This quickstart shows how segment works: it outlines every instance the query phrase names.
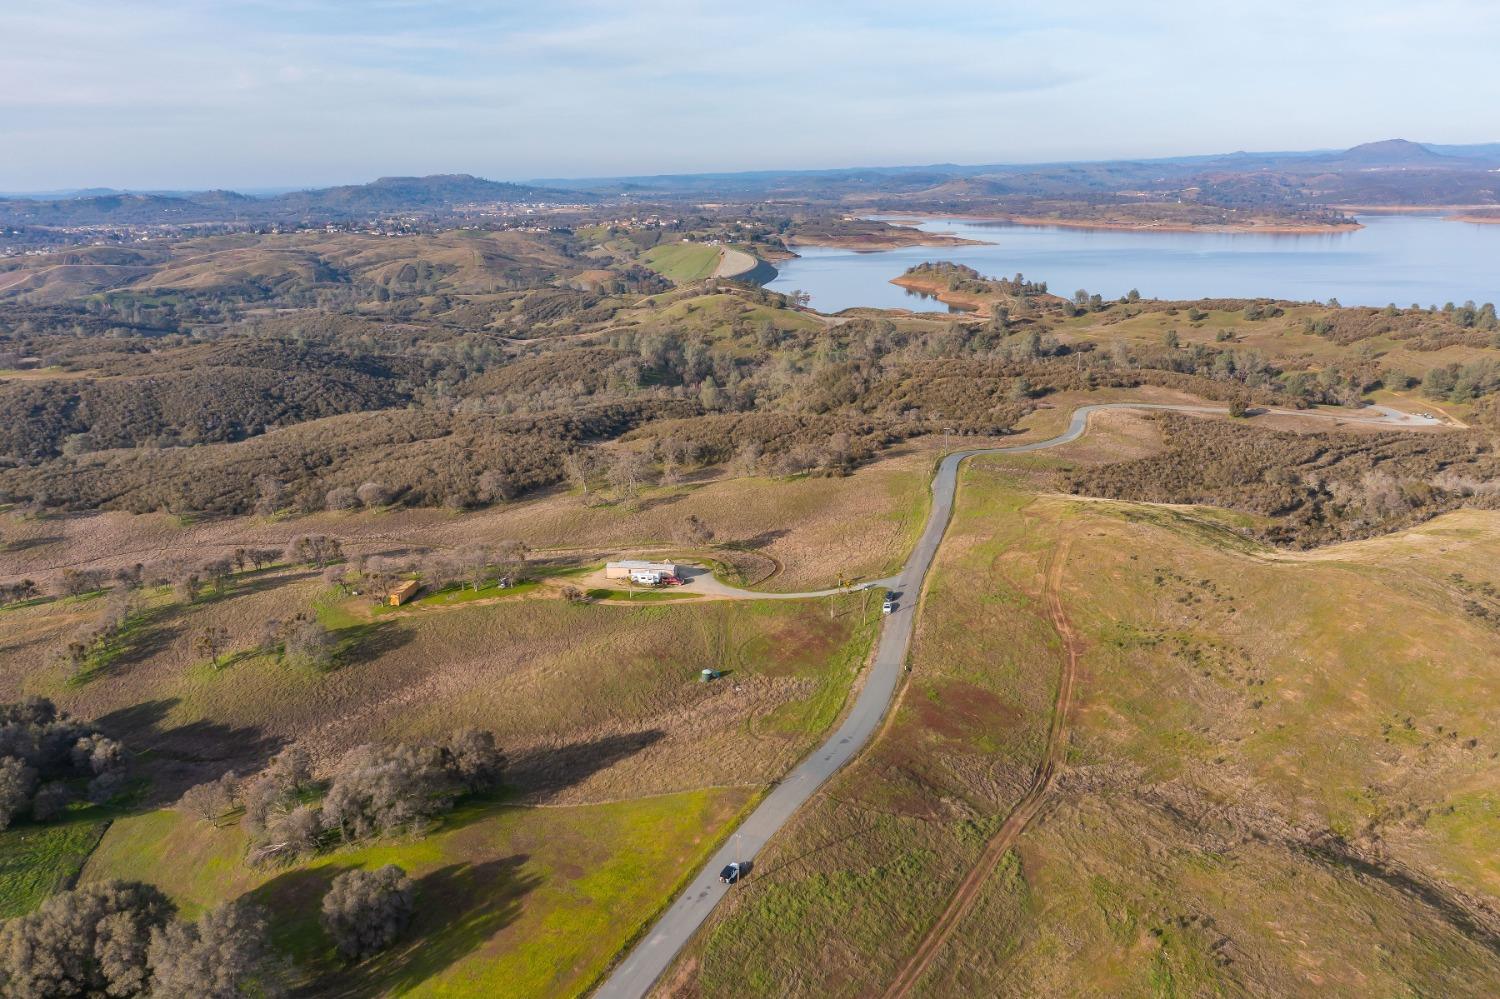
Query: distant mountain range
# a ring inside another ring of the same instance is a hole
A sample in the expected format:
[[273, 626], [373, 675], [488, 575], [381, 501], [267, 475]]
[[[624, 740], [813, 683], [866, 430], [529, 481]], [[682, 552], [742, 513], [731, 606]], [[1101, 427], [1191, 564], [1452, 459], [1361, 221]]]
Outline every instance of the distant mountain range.
[[628, 197], [664, 200], [784, 197], [811, 201], [866, 202], [886, 197], [963, 201], [1008, 198], [1097, 198], [1134, 190], [1164, 192], [1192, 188], [1245, 198], [1252, 187], [1273, 200], [1357, 204], [1500, 204], [1500, 143], [1448, 146], [1391, 138], [1342, 150], [1223, 154], [1139, 160], [1029, 164], [935, 165], [535, 180], [528, 183], [496, 182], [468, 175], [381, 178], [371, 183], [253, 196], [232, 191], [134, 192], [100, 189], [0, 197], [0, 224], [54, 226], [252, 221], [312, 222], [360, 220], [403, 213], [439, 214], [466, 205], [502, 203], [576, 203]]
[[493, 181], [466, 175], [436, 175], [425, 177], [386, 177], [367, 184], [282, 193], [266, 197], [255, 197], [231, 191], [175, 192], [125, 192], [97, 189], [62, 197], [11, 196], [0, 200], [0, 224], [66, 226], [109, 224], [170, 224], [246, 220], [287, 221], [341, 221], [362, 219], [395, 213], [441, 211], [472, 204], [590, 201], [593, 197], [580, 192]]
[[1136, 160], [1086, 161], [1022, 164], [937, 164], [904, 166], [605, 177], [579, 179], [553, 178], [533, 181], [552, 188], [614, 194], [656, 194], [666, 192], [731, 192], [749, 195], [794, 186], [813, 191], [839, 189], [918, 189], [962, 179], [986, 179], [992, 187], [1004, 187], [996, 178], [1072, 176], [1080, 187], [1093, 189], [1102, 178], [1109, 185], [1212, 172], [1273, 171], [1294, 174], [1366, 169], [1408, 169], [1415, 166], [1436, 170], [1472, 171], [1500, 167], [1500, 143], [1469, 145], [1438, 145], [1393, 139], [1361, 144], [1350, 149], [1259, 153], [1241, 152]]

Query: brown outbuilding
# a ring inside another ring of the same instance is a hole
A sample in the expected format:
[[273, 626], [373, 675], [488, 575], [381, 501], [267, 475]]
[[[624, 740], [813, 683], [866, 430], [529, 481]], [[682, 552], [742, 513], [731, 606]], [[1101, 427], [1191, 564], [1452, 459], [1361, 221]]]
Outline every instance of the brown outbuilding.
[[389, 594], [387, 603], [391, 606], [400, 606], [412, 598], [420, 590], [420, 583], [416, 580], [408, 580], [399, 584]]

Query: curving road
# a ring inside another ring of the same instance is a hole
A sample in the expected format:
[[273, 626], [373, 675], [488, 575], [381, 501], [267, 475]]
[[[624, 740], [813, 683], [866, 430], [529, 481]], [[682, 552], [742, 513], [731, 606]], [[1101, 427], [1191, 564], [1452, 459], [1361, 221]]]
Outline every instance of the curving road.
[[[1071, 442], [1083, 436], [1091, 413], [1108, 409], [1163, 410], [1217, 414], [1228, 412], [1223, 407], [1130, 403], [1084, 405], [1073, 412], [1067, 429], [1056, 437], [1012, 446], [958, 451], [942, 458], [932, 484], [932, 507], [924, 531], [900, 573], [881, 583], [899, 595], [894, 612], [885, 619], [867, 681], [839, 729], [778, 784], [711, 859], [595, 993], [596, 999], [636, 999], [645, 995], [699, 928], [728, 888], [718, 882], [718, 872], [729, 863], [755, 858], [769, 840], [823, 784], [865, 746], [882, 723], [899, 684], [915, 620], [917, 596], [951, 518], [959, 465], [971, 456], [1035, 452]], [[1381, 417], [1359, 417], [1315, 411], [1269, 410], [1274, 414], [1306, 416], [1395, 427], [1438, 426], [1443, 422], [1373, 406]], [[809, 594], [762, 594], [746, 592], [746, 596], [779, 598], [828, 595], [836, 590]]]

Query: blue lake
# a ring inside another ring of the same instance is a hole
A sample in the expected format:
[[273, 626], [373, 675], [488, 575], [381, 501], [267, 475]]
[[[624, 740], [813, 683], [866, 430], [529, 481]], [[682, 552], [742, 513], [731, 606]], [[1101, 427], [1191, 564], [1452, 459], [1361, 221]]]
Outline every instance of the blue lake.
[[1134, 288], [1147, 297], [1170, 299], [1271, 297], [1299, 301], [1338, 299], [1343, 305], [1400, 305], [1500, 301], [1500, 225], [1457, 222], [1437, 216], [1359, 216], [1365, 228], [1348, 232], [1306, 234], [1204, 233], [1086, 230], [974, 220], [928, 219], [919, 228], [984, 241], [984, 245], [913, 247], [870, 253], [815, 247], [799, 247], [800, 258], [778, 263], [779, 276], [767, 286], [779, 292], [809, 292], [812, 306], [827, 313], [858, 306], [945, 311], [945, 307], [888, 282], [921, 261], [944, 260], [966, 264], [989, 276], [1023, 275], [1048, 282], [1049, 291], [1066, 296], [1081, 288], [1114, 299]]

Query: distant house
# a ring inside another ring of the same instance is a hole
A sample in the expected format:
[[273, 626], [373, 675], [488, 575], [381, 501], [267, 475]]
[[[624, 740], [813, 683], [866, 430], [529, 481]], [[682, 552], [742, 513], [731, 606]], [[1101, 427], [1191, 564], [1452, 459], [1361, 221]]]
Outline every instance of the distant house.
[[676, 577], [678, 568], [676, 564], [631, 560], [606, 563], [605, 573], [606, 579], [627, 579], [639, 585], [656, 586], [660, 585], [670, 577]]
[[412, 598], [420, 590], [420, 583], [416, 580], [408, 580], [398, 584], [389, 594], [387, 603], [391, 606], [400, 606]]

